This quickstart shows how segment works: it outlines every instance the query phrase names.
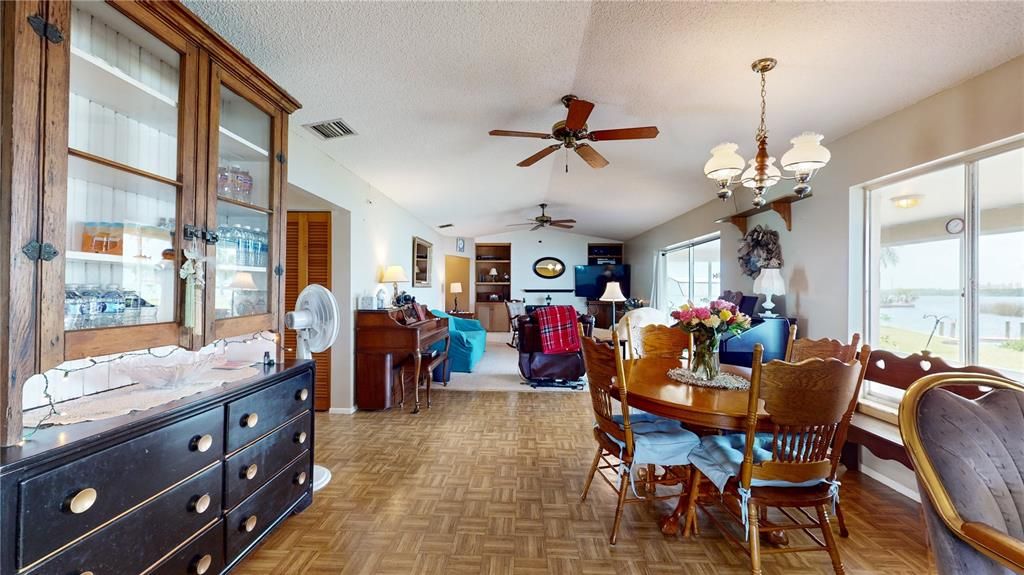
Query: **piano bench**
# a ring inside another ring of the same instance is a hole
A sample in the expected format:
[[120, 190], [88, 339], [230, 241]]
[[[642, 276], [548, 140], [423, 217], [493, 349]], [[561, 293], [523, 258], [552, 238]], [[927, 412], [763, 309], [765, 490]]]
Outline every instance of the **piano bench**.
[[448, 356], [446, 351], [431, 351], [422, 353], [421, 356], [420, 382], [418, 384], [424, 385], [426, 389], [426, 398], [427, 408], [431, 407], [430, 392], [433, 375], [433, 371], [438, 367], [448, 362]]

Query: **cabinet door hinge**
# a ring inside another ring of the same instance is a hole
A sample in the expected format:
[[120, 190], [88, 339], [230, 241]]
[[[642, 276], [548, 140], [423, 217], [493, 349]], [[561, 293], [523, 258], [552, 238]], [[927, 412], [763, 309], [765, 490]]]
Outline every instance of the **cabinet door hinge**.
[[283, 152], [278, 152], [275, 157], [277, 161], [281, 164], [285, 164], [286, 162], [286, 157]]
[[23, 247], [22, 252], [32, 261], [51, 261], [59, 255], [59, 251], [51, 243], [43, 243], [33, 240]]
[[283, 267], [279, 264], [275, 266], [274, 270], [273, 270], [275, 275], [279, 277], [283, 275], [284, 271]]
[[64, 39], [63, 33], [58, 27], [42, 18], [39, 14], [28, 16], [28, 21], [34, 32], [39, 36], [54, 44], [60, 44]]

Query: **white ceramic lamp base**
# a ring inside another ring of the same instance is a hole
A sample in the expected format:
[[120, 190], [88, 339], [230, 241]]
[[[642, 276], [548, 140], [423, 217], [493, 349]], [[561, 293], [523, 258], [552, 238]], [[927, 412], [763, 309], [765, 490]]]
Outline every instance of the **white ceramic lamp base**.
[[772, 311], [776, 305], [772, 301], [773, 295], [769, 294], [765, 296], [765, 300], [762, 305], [763, 310], [760, 316], [763, 318], [775, 318], [780, 316]]

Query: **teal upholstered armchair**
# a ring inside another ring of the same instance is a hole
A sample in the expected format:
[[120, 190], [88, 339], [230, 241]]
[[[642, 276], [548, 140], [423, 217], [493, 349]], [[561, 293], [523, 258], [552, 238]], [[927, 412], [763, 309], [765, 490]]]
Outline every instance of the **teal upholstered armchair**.
[[[449, 355], [451, 370], [457, 372], [471, 372], [482, 357], [485, 351], [486, 341], [486, 331], [478, 320], [454, 317], [442, 311], [436, 310], [431, 310], [432, 315], [449, 319], [449, 329], [451, 340]], [[448, 377], [444, 377], [445, 382]]]

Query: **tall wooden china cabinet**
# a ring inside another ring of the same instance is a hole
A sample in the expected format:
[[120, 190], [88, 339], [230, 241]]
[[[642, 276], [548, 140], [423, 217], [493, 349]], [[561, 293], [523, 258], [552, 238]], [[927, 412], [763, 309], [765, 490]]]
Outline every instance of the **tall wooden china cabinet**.
[[[0, 442], [7, 446], [21, 439], [21, 388], [30, 376], [70, 360], [166, 345], [197, 349], [220, 338], [281, 328], [283, 234], [281, 199], [286, 173], [287, 116], [301, 105], [179, 3], [138, 1], [99, 2], [53, 1], [2, 2], [2, 85], [0, 125], [0, 252], [8, 261], [0, 263], [0, 334], [2, 338], [0, 405], [3, 421]], [[189, 292], [179, 274], [188, 252], [206, 258], [205, 288]]]

